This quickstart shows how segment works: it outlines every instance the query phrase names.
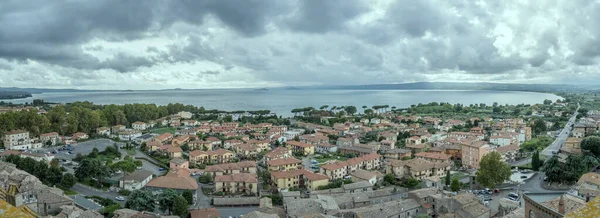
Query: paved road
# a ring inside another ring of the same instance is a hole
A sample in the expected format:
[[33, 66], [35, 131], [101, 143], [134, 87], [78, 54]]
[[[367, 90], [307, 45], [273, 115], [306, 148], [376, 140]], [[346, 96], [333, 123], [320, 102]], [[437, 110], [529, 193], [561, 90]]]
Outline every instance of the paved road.
[[[54, 156], [58, 158], [70, 160], [75, 157], [76, 154], [80, 153], [86, 155], [92, 152], [93, 148], [97, 148], [99, 151], [103, 151], [107, 146], [113, 146], [115, 142], [109, 139], [96, 139], [92, 140], [79, 143], [73, 144], [73, 150], [70, 152], [73, 154], [67, 154], [66, 151], [60, 151]], [[50, 152], [63, 146], [56, 147], [51, 147], [40, 149], [41, 152]], [[119, 149], [123, 156], [127, 155], [127, 152], [123, 149]], [[116, 143], [120, 146], [125, 145], [121, 141]]]
[[[553, 155], [553, 152], [557, 154], [559, 150], [571, 133], [572, 130], [571, 125], [575, 123], [578, 114], [577, 110], [579, 110], [579, 105], [577, 109], [575, 112], [565, 125], [565, 127], [551, 144], [543, 150], [540, 154], [543, 155], [548, 156], [548, 157]], [[519, 161], [510, 163], [511, 166], [518, 166], [530, 163], [531, 162], [531, 158], [527, 158]]]
[[221, 217], [239, 217], [242, 215], [244, 215], [253, 211], [257, 210], [260, 207], [218, 207], [217, 209], [219, 210]]
[[210, 208], [211, 206], [211, 198], [203, 194], [202, 190], [203, 184], [199, 183], [198, 182], [199, 188], [196, 192], [197, 199], [196, 202], [196, 204], [192, 207], [197, 209], [206, 208]]
[[71, 188], [72, 190], [77, 192], [82, 195], [89, 196], [98, 196], [111, 199], [119, 203], [120, 203], [123, 207], [127, 199], [126, 195], [125, 197], [125, 201], [116, 201], [114, 197], [120, 196], [118, 193], [114, 192], [109, 192], [91, 188], [87, 186], [83, 185], [79, 183], [75, 183], [77, 184]]

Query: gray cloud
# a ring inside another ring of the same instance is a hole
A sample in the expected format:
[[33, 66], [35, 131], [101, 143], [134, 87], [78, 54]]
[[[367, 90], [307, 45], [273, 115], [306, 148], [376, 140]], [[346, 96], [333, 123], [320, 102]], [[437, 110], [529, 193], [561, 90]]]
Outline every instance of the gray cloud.
[[[503, 1], [449, 1], [433, 0], [411, 1], [346, 0], [240, 1], [231, 0], [181, 1], [152, 0], [136, 1], [76, 1], [8, 0], [0, 2], [0, 71], [4, 83], [36, 80], [35, 85], [70, 79], [70, 84], [85, 86], [107, 71], [124, 76], [137, 76], [145, 70], [154, 74], [143, 79], [161, 81], [188, 75], [197, 76], [202, 83], [209, 80], [222, 83], [240, 81], [239, 77], [257, 80], [248, 82], [344, 84], [398, 82], [453, 79], [458, 78], [506, 81], [544, 77], [551, 81], [566, 75], [578, 75], [571, 78], [598, 77], [600, 49], [599, 35], [600, 3], [586, 0], [537, 2], [532, 0], [519, 2]], [[24, 76], [12, 76], [15, 71], [28, 73]], [[38, 74], [42, 69], [49, 69], [43, 74]], [[29, 74], [44, 75], [36, 77]]]

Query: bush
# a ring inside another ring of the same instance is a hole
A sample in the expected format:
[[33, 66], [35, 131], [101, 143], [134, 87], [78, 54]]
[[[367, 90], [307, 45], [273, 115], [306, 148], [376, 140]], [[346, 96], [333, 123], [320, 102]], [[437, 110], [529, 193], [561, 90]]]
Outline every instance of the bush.
[[125, 189], [121, 190], [120, 189], [119, 194], [125, 196], [129, 196], [131, 193], [131, 191], [127, 190], [123, 190]]

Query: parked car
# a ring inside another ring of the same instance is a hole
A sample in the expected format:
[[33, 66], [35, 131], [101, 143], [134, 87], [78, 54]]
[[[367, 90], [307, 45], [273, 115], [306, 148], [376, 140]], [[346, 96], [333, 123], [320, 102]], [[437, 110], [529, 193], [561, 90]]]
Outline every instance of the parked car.
[[118, 196], [114, 198], [119, 201], [123, 201], [126, 199], [122, 196]]
[[490, 188], [485, 188], [485, 193], [490, 194], [492, 194], [492, 190], [488, 189]]
[[491, 201], [492, 199], [490, 195], [482, 195], [481, 198], [483, 201]]
[[343, 179], [351, 179], [352, 177], [353, 176], [347, 175], [343, 177], [345, 178]]
[[527, 176], [523, 175], [519, 178], [523, 179], [527, 179]]
[[166, 169], [162, 168], [157, 169], [160, 171], [164, 171]]

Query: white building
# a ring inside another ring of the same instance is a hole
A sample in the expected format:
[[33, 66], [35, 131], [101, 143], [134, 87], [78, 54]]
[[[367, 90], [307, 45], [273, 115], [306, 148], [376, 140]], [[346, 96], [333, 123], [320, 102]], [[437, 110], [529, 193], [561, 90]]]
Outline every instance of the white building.
[[143, 134], [138, 130], [127, 129], [119, 132], [117, 136], [118, 136], [120, 140], [125, 140], [130, 141], [136, 138], [141, 136]]
[[42, 134], [40, 135], [40, 139], [41, 143], [45, 145], [46, 143], [51, 142], [49, 143], [53, 146], [61, 142], [61, 139], [58, 133], [54, 132], [50, 132], [52, 133], [48, 133]]
[[381, 122], [382, 121], [378, 118], [372, 118], [370, 121], [371, 124], [380, 124]]
[[29, 149], [33, 147], [29, 134], [29, 132], [22, 130], [15, 130], [9, 132], [5, 134], [3, 142], [4, 143], [4, 147], [10, 150], [24, 150]]
[[505, 146], [510, 145], [512, 141], [512, 137], [508, 136], [491, 136], [490, 139], [490, 143], [500, 146]]
[[190, 112], [184, 111], [180, 111], [182, 112], [177, 113], [177, 115], [184, 119], [191, 119], [192, 117], [192, 113]]
[[152, 172], [145, 170], [139, 170], [130, 175], [126, 175], [119, 180], [119, 187], [130, 191], [139, 190], [143, 188], [150, 180], [152, 180], [153, 176]]
[[132, 128], [135, 130], [145, 130], [149, 127], [148, 126], [146, 123], [142, 122], [138, 122], [140, 121], [132, 123]]

